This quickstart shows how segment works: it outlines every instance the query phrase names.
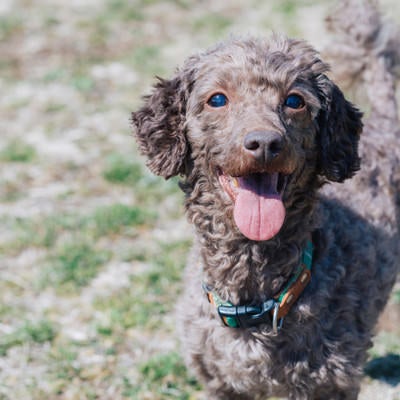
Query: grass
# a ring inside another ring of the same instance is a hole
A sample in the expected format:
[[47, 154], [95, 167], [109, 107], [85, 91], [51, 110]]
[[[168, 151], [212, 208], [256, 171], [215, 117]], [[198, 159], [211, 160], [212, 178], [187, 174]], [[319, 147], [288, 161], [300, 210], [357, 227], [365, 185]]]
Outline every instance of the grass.
[[35, 343], [40, 344], [53, 341], [56, 335], [57, 330], [51, 322], [47, 320], [42, 320], [37, 322], [25, 322], [21, 327], [16, 329], [14, 332], [0, 336], [0, 356], [4, 356], [7, 355], [8, 350], [15, 346], [19, 346], [23, 344], [31, 344]]
[[58, 246], [50, 256], [48, 262], [48, 266], [45, 270], [42, 282], [46, 285], [50, 285], [54, 287], [61, 287], [69, 291], [73, 291], [89, 284], [92, 279], [97, 276], [99, 270], [110, 258], [110, 253], [105, 250], [95, 248], [92, 244], [85, 242], [85, 239], [77, 238], [74, 241]]
[[[132, 156], [130, 157], [117, 153], [108, 156], [105, 160], [102, 175], [105, 180], [116, 185], [131, 187], [133, 189], [138, 202], [154, 210], [158, 209], [161, 202], [168, 197], [175, 196], [180, 203], [182, 203], [182, 194], [178, 186], [179, 178], [175, 177], [166, 181], [159, 178], [153, 175], [143, 168], [143, 164], [135, 160]], [[149, 221], [153, 217], [148, 213]]]
[[152, 75], [161, 75], [166, 72], [163, 67], [162, 50], [160, 45], [153, 44], [149, 45], [145, 45], [141, 44], [135, 48], [128, 58], [128, 62], [133, 66], [139, 71], [149, 73]]
[[80, 237], [84, 241], [94, 243], [99, 239], [105, 236], [124, 233], [128, 235], [136, 233], [136, 229], [153, 226], [157, 215], [154, 211], [150, 211], [143, 207], [127, 205], [117, 203], [106, 206], [97, 207], [94, 211], [87, 215], [71, 214], [67, 213], [51, 215], [45, 217], [33, 218], [0, 218], [0, 222], [11, 231], [13, 232], [12, 238], [0, 244], [0, 251], [4, 254], [15, 254], [30, 246], [40, 247], [50, 249], [57, 245], [58, 241], [63, 240], [67, 237], [73, 238]]
[[68, 73], [64, 68], [60, 67], [61, 68], [57, 68], [47, 71], [44, 75], [42, 79], [44, 83], [55, 82], [65, 79], [68, 74]]
[[121, 335], [126, 330], [132, 328], [147, 328], [154, 329], [159, 326], [162, 315], [166, 313], [167, 307], [159, 302], [155, 301], [150, 294], [146, 293], [143, 287], [138, 285], [132, 281], [132, 288], [123, 289], [113, 296], [106, 298], [99, 298], [94, 304], [95, 309], [101, 311], [105, 317], [106, 321], [101, 325], [97, 325], [97, 330], [101, 335], [106, 336], [118, 334]]
[[7, 180], [3, 181], [0, 180], [1, 193], [0, 194], [0, 201], [2, 201], [6, 203], [11, 203], [18, 200], [18, 199], [22, 198], [24, 193], [20, 186], [17, 182], [11, 180]]
[[215, 38], [221, 37], [225, 34], [227, 30], [232, 24], [232, 20], [228, 17], [222, 14], [216, 13], [210, 13], [203, 16], [196, 18], [193, 25], [194, 30], [198, 32], [203, 32], [207, 31], [207, 34]]
[[132, 386], [127, 379], [125, 382], [125, 394], [130, 398], [139, 399], [147, 393], [151, 393], [154, 400], [170, 399], [187, 400], [193, 398], [193, 393], [199, 391], [200, 387], [194, 379], [188, 376], [186, 369], [180, 356], [175, 352], [156, 355], [140, 365], [139, 370], [141, 378], [138, 386]]
[[95, 84], [94, 80], [90, 77], [86, 75], [82, 74], [77, 74], [79, 75], [76, 75], [71, 78], [71, 85], [79, 91], [85, 93], [90, 93], [94, 88]]
[[108, 156], [105, 162], [103, 173], [103, 178], [112, 183], [124, 184], [129, 185], [133, 185], [137, 183], [141, 180], [143, 176], [143, 172], [141, 164], [133, 161], [127, 157], [116, 153]]
[[148, 330], [158, 329], [164, 318], [174, 306], [179, 288], [180, 276], [190, 245], [190, 241], [177, 241], [170, 244], [160, 243], [146, 254], [139, 257], [141, 261], [148, 264], [147, 269], [141, 273], [133, 275], [129, 286], [108, 297], [99, 296], [94, 303], [95, 309], [104, 313], [106, 322], [99, 326], [100, 332], [120, 332], [133, 327], [141, 327]]
[[20, 31], [23, 26], [23, 23], [21, 18], [14, 15], [10, 15], [8, 16], [0, 16], [0, 40], [5, 40], [11, 37], [15, 34]]
[[80, 369], [75, 362], [78, 357], [78, 352], [72, 349], [63, 343], [62, 346], [58, 346], [54, 348], [51, 354], [51, 359], [57, 366], [55, 373], [57, 379], [65, 380], [69, 380], [78, 375], [79, 375]]
[[298, 3], [300, 2], [293, 0], [283, 0], [285, 1], [280, 1], [279, 4], [276, 5], [277, 9], [277, 11], [279, 11], [286, 15], [287, 16], [292, 17], [298, 7]]
[[27, 144], [19, 139], [12, 139], [3, 149], [0, 153], [0, 160], [4, 162], [13, 162], [26, 163], [31, 162], [36, 158], [36, 152], [33, 146]]
[[111, 18], [116, 20], [131, 21], [143, 21], [144, 17], [143, 9], [138, 1], [127, 2], [123, 0], [107, 0], [106, 14], [107, 18]]
[[394, 299], [397, 304], [400, 304], [400, 290], [398, 290], [394, 292]]
[[18, 217], [14, 218], [8, 217], [4, 217], [0, 220], [3, 226], [13, 232], [12, 238], [2, 243], [0, 249], [3, 253], [12, 255], [21, 251], [29, 246], [42, 247], [49, 249], [57, 242], [58, 237], [62, 235], [66, 231], [76, 231], [82, 227], [82, 222], [78, 217], [65, 214], [35, 218], [22, 218]]
[[124, 228], [140, 226], [154, 221], [156, 214], [148, 211], [136, 206], [131, 206], [120, 204], [116, 204], [98, 208], [93, 215], [92, 220], [94, 224], [95, 232], [95, 236], [103, 236], [121, 232]]
[[63, 287], [72, 290], [78, 289], [88, 284], [97, 274], [100, 268], [108, 261], [110, 257], [109, 253], [103, 250], [97, 249], [92, 245], [78, 239], [72, 242], [60, 245], [49, 258], [49, 266], [46, 270], [43, 280], [44, 284], [56, 287]]
[[397, 334], [386, 332], [381, 332], [374, 338], [374, 347], [370, 351], [370, 357], [375, 358], [381, 357], [388, 353], [395, 353], [400, 354], [400, 342]]

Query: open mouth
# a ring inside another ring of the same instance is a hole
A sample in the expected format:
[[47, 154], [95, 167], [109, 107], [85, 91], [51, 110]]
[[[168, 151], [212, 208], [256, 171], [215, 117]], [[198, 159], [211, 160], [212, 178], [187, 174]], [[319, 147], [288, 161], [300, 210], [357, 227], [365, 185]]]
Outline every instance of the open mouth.
[[234, 204], [234, 218], [235, 222], [242, 234], [252, 240], [260, 241], [272, 239], [280, 230], [284, 222], [286, 212], [283, 204], [282, 197], [288, 181], [288, 175], [279, 172], [267, 173], [253, 173], [239, 177], [233, 177], [226, 174], [219, 168], [218, 173], [219, 181], [222, 187], [232, 200]]

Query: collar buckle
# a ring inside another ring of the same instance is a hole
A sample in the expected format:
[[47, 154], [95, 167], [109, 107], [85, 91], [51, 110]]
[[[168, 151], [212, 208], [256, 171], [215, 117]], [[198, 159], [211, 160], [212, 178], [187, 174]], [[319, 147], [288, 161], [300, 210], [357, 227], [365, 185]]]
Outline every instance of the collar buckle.
[[[270, 299], [257, 306], [242, 305], [244, 306], [221, 305], [217, 307], [218, 312], [225, 326], [236, 327], [246, 328], [259, 325], [263, 323], [271, 324], [271, 311], [279, 309], [279, 303], [272, 299]], [[277, 321], [278, 317], [277, 311], [274, 311], [274, 317]]]

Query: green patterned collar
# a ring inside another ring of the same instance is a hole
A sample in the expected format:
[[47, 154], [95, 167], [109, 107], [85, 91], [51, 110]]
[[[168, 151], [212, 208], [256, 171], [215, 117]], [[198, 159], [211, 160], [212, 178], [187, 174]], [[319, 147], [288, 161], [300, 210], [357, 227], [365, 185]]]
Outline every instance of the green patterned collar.
[[281, 292], [277, 296], [258, 305], [240, 305], [236, 306], [228, 301], [223, 301], [217, 294], [210, 290], [204, 285], [203, 286], [208, 298], [209, 302], [217, 307], [217, 311], [225, 326], [236, 328], [245, 328], [267, 323], [272, 324], [274, 332], [278, 331], [282, 325], [284, 318], [290, 310], [293, 305], [304, 290], [311, 279], [311, 272], [313, 257], [313, 245], [311, 241], [308, 241], [301, 257], [301, 262]]

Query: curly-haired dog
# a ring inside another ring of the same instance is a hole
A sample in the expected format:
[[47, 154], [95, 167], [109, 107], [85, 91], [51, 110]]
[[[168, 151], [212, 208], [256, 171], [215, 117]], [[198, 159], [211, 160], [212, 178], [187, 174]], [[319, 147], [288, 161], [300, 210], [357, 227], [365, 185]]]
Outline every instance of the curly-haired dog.
[[318, 193], [324, 183], [345, 181], [356, 173], [360, 166], [359, 141], [362, 130], [361, 112], [345, 99], [340, 89], [326, 76], [328, 68], [311, 46], [302, 41], [273, 36], [270, 40], [252, 39], [233, 39], [190, 58], [171, 80], [160, 80], [142, 108], [132, 116], [140, 151], [147, 156], [149, 169], [166, 178], [180, 174], [183, 178], [181, 186], [186, 195], [186, 211], [196, 230], [195, 244], [187, 266], [179, 316], [182, 343], [186, 361], [205, 385], [210, 399], [259, 399], [271, 396], [286, 396], [290, 399], [356, 399], [373, 329], [393, 285], [399, 260], [398, 250], [399, 156], [400, 141], [392, 69], [397, 61], [392, 39], [386, 35], [377, 11], [368, 4], [355, 10], [366, 22], [359, 31], [339, 19], [331, 19], [331, 25], [344, 32], [346, 46], [357, 50], [357, 67], [364, 76], [372, 108], [371, 117], [366, 123], [360, 148], [363, 168], [354, 183], [323, 186], [329, 196]]

